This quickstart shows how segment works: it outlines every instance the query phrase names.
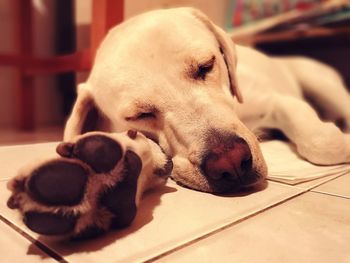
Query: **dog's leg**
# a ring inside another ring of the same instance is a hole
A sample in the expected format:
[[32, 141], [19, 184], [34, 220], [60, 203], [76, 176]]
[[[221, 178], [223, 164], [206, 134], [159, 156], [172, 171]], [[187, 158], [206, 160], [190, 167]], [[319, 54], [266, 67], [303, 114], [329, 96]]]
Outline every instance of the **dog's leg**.
[[151, 187], [165, 182], [172, 169], [171, 161], [167, 159], [159, 147], [154, 143], [135, 131], [129, 131], [128, 133], [118, 134], [110, 134], [99, 132], [91, 132], [78, 137], [74, 141], [62, 143], [57, 147], [57, 151], [62, 157], [46, 160], [41, 163], [26, 169], [8, 183], [8, 188], [12, 191], [12, 195], [8, 201], [8, 206], [13, 209], [19, 209], [24, 218], [24, 223], [33, 231], [44, 235], [79, 238], [88, 238], [102, 233], [111, 228], [117, 228], [129, 226], [134, 218], [142, 193]]
[[343, 131], [350, 133], [350, 96], [339, 73], [329, 66], [314, 60], [300, 57], [284, 59], [282, 60], [288, 66], [295, 76], [303, 90], [304, 95], [311, 101], [325, 118], [334, 122], [336, 122]]
[[292, 97], [280, 95], [273, 96], [273, 110], [266, 119], [266, 125], [270, 128], [276, 128], [281, 130], [296, 146], [297, 150], [301, 156], [312, 162], [317, 164], [328, 165], [343, 163], [350, 163], [350, 134], [345, 134], [341, 132], [341, 130], [332, 123], [328, 122], [322, 122], [312, 107], [303, 101]]

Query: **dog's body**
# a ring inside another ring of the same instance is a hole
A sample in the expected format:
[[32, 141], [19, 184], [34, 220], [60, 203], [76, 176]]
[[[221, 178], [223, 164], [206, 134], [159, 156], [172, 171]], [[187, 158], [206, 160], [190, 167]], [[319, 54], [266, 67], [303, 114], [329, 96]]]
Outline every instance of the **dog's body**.
[[[303, 98], [307, 96], [318, 102], [321, 110], [330, 121], [342, 121], [344, 131], [350, 130], [350, 97], [336, 72], [323, 64], [305, 58], [270, 58], [252, 49], [234, 45], [229, 37], [200, 12], [187, 8], [175, 9], [149, 12], [134, 18], [112, 29], [100, 47], [89, 79], [79, 87], [78, 98], [66, 127], [64, 141], [73, 141], [75, 137], [88, 131], [121, 132], [131, 129], [139, 131], [158, 143], [167, 156], [171, 157], [174, 164], [172, 176], [178, 183], [199, 190], [209, 192], [226, 192], [257, 185], [263, 181], [267, 174], [267, 168], [254, 132], [264, 129], [279, 129], [294, 143], [299, 154], [311, 162], [325, 165], [350, 162], [350, 135], [344, 133], [332, 123], [322, 122], [316, 112]], [[145, 187], [138, 185], [138, 191], [143, 191]]]
[[[132, 19], [124, 24], [111, 30], [99, 50], [89, 79], [82, 87], [99, 110], [110, 121], [111, 127], [107, 131], [121, 131], [132, 128], [142, 131], [152, 136], [168, 154], [173, 157], [174, 165], [173, 178], [184, 185], [204, 191], [215, 192], [230, 190], [236, 182], [216, 173], [225, 174], [229, 177], [227, 169], [239, 169], [240, 164], [231, 163], [225, 160], [231, 149], [227, 149], [213, 157], [220, 161], [204, 161], [223, 145], [232, 142], [234, 136], [241, 137], [248, 145], [252, 154], [252, 173], [261, 178], [266, 177], [266, 168], [256, 138], [251, 132], [258, 129], [279, 129], [295, 144], [300, 155], [312, 162], [320, 164], [336, 164], [350, 161], [350, 142], [349, 135], [344, 135], [334, 124], [321, 122], [315, 111], [302, 99], [305, 94], [320, 102], [324, 112], [328, 112], [333, 121], [342, 120], [349, 131], [350, 125], [350, 98], [343, 85], [339, 76], [330, 68], [320, 63], [302, 58], [286, 59], [272, 59], [252, 49], [234, 45], [225, 33], [210, 22], [203, 14], [191, 9], [173, 9], [147, 13]], [[81, 133], [81, 127], [76, 124], [76, 120], [81, 121], [85, 117], [74, 112], [66, 128], [65, 138], [69, 139]]]

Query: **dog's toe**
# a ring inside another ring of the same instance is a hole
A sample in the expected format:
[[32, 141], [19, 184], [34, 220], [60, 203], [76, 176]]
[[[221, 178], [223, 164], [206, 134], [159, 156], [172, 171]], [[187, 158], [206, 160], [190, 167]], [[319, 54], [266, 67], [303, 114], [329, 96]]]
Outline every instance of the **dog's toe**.
[[20, 204], [18, 199], [16, 195], [11, 195], [7, 202], [7, 206], [11, 209], [16, 209], [20, 208]]
[[103, 135], [92, 135], [79, 140], [74, 147], [73, 152], [73, 156], [81, 160], [89, 165], [98, 173], [106, 173], [112, 170], [117, 164], [122, 157], [123, 153], [122, 149], [119, 143], [111, 138]]
[[123, 150], [120, 140], [111, 137], [95, 133], [79, 138], [75, 143], [62, 143], [57, 147], [57, 151], [62, 157], [46, 161], [13, 179], [8, 187], [13, 192], [7, 203], [10, 208], [19, 209], [23, 216], [23, 220], [29, 229], [40, 234], [70, 237], [77, 240], [95, 237], [101, 235], [110, 228], [122, 228], [130, 225], [136, 216], [137, 210], [137, 203], [136, 199], [138, 183], [143, 164], [139, 155], [130, 149]]
[[133, 220], [136, 214], [137, 209], [135, 200], [137, 188], [137, 182], [142, 166], [142, 162], [140, 158], [137, 154], [129, 150], [125, 153], [124, 162], [123, 180], [113, 187], [109, 189], [102, 195], [101, 200], [101, 204], [108, 208], [115, 216], [113, 219], [112, 224], [113, 227], [119, 228], [128, 226]]

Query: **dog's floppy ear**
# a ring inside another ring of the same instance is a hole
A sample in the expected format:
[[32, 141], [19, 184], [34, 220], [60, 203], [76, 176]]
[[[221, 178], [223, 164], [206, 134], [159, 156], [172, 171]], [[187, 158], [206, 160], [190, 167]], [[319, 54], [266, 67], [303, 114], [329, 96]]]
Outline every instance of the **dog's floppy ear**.
[[71, 114], [67, 121], [64, 132], [64, 140], [67, 141], [72, 139], [77, 135], [85, 133], [89, 131], [100, 130], [99, 126], [101, 123], [101, 114], [96, 107], [88, 85], [87, 83], [83, 83], [78, 85], [77, 93], [78, 93], [77, 99], [75, 103]]
[[235, 71], [237, 60], [233, 41], [224, 30], [217, 26], [203, 13], [196, 9], [190, 8], [190, 12], [197, 18], [206, 25], [207, 28], [213, 33], [217, 40], [220, 46], [228, 71], [230, 82], [230, 86], [232, 94], [236, 96], [238, 101], [241, 103], [243, 102], [243, 98], [238, 86], [237, 83]]

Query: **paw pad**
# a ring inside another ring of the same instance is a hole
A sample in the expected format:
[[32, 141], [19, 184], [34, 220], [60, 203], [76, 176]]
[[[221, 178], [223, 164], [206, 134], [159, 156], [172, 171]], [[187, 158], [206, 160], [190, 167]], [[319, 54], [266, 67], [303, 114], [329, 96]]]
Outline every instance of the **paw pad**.
[[78, 204], [83, 199], [84, 191], [88, 176], [88, 170], [78, 163], [70, 162], [69, 160], [61, 159], [48, 163], [45, 165], [40, 167], [33, 172], [27, 183], [27, 187], [30, 194], [34, 199], [43, 204], [50, 205], [65, 205], [70, 206]]
[[[137, 212], [136, 196], [138, 191], [138, 181], [143, 165], [141, 158], [132, 150], [123, 151], [121, 145], [117, 140], [99, 133], [94, 133], [81, 138], [75, 143], [62, 143], [57, 147], [57, 151], [62, 157], [44, 163], [28, 173], [14, 178], [10, 184], [13, 192], [8, 201], [8, 206], [13, 209], [19, 209], [23, 215], [23, 221], [32, 231], [45, 235], [62, 235], [71, 237], [76, 240], [95, 237], [100, 235], [111, 228], [120, 228], [128, 226], [133, 222]], [[172, 166], [170, 162], [164, 165], [163, 170], [170, 171]], [[129, 132], [128, 138], [136, 136], [135, 132]]]
[[40, 234], [49, 235], [62, 235], [70, 232], [74, 229], [76, 222], [76, 217], [71, 215], [56, 214], [44, 212], [27, 212], [24, 216], [23, 220], [29, 229]]
[[118, 142], [108, 137], [101, 135], [94, 135], [96, 136], [86, 137], [78, 141], [75, 146], [73, 151], [73, 155], [77, 158], [88, 164], [98, 173], [105, 173], [111, 171], [116, 165], [122, 157], [122, 151], [121, 147]]
[[[136, 209], [137, 211], [135, 200], [137, 184], [138, 174], [139, 176], [142, 166], [142, 162], [140, 158], [137, 154], [132, 151], [128, 150], [125, 154], [124, 165], [124, 175], [123, 181], [117, 184], [116, 186], [109, 189], [105, 192], [101, 198], [100, 203], [108, 208], [116, 216], [113, 220], [113, 226], [118, 228], [128, 226], [133, 220], [136, 214]], [[117, 202], [114, 200], [120, 200]]]

